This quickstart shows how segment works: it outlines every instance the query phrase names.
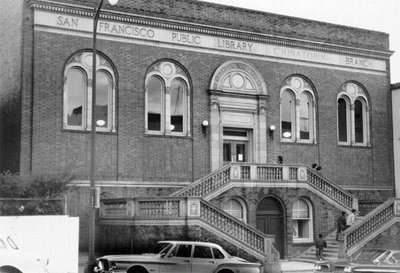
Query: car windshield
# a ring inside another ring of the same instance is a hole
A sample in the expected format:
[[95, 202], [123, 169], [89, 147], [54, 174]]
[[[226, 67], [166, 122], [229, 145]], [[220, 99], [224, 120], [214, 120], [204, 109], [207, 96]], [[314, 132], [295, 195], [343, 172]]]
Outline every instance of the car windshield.
[[165, 254], [171, 249], [172, 245], [171, 243], [161, 242], [159, 243], [157, 243], [155, 247], [153, 249], [151, 253], [160, 254]]
[[14, 241], [9, 235], [7, 238], [7, 241], [11, 248], [16, 249], [18, 249], [18, 247], [16, 243]]
[[355, 261], [358, 262], [368, 261], [370, 262], [372, 261], [381, 255], [386, 251], [382, 250], [364, 250], [356, 257]]

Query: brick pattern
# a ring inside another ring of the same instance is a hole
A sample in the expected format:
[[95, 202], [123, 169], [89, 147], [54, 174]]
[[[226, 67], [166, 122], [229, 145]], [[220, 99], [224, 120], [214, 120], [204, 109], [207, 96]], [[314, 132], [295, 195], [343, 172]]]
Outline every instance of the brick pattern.
[[[170, 19], [181, 21], [233, 29], [273, 35], [274, 36], [286, 36], [299, 39], [303, 39], [320, 42], [338, 44], [356, 47], [383, 50], [381, 49], [389, 50], [389, 39], [386, 33], [355, 28], [340, 25], [336, 25], [307, 19], [303, 19], [270, 13], [227, 6], [193, 0], [138, 0], [134, 1], [128, 0], [121, 0], [116, 7], [112, 7], [105, 5], [107, 9], [134, 13], [142, 15], [164, 19]], [[55, 0], [61, 3], [79, 4], [93, 8], [92, 0]]]

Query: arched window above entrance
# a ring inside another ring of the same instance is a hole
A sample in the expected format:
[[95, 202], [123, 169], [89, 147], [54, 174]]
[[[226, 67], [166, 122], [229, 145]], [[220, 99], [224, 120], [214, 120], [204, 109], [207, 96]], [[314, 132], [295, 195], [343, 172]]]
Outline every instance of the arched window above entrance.
[[262, 94], [266, 95], [267, 91], [265, 83], [260, 73], [254, 68], [250, 65], [246, 63], [238, 61], [227, 61], [220, 66], [214, 73], [211, 83], [210, 88], [212, 90], [217, 90], [229, 92], [241, 93], [258, 94]]

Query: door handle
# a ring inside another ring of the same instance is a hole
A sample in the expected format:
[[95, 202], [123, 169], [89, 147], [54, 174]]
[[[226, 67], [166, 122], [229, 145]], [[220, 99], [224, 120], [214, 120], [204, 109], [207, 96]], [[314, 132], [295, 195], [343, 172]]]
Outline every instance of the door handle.
[[216, 263], [213, 261], [209, 261], [209, 263]]
[[183, 262], [185, 262], [189, 263], [191, 261], [189, 260], [183, 260]]

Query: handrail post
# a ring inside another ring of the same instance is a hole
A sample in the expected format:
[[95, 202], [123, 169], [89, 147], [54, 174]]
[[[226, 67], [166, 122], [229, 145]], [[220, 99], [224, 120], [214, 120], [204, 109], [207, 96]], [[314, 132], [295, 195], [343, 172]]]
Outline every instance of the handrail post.
[[241, 177], [241, 170], [240, 165], [232, 165], [230, 171], [230, 179], [233, 180], [239, 180]]
[[255, 165], [250, 165], [250, 180], [255, 181], [253, 180], [258, 180], [257, 170], [257, 166]]

